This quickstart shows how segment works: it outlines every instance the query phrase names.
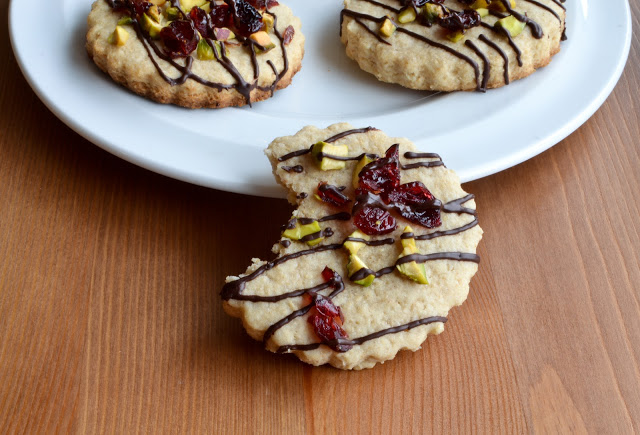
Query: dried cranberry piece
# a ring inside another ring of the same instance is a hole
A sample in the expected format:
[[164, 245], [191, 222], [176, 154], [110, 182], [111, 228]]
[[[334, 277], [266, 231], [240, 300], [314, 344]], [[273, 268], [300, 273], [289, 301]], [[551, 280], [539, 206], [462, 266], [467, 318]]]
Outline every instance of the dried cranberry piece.
[[327, 298], [320, 295], [319, 294], [315, 301], [315, 307], [318, 313], [319, 314], [326, 317], [339, 317], [342, 322], [343, 317], [340, 308], [335, 306], [330, 299]]
[[364, 233], [370, 235], [380, 235], [389, 233], [396, 229], [397, 225], [395, 218], [387, 211], [383, 209], [375, 207], [365, 206], [358, 211], [353, 217], [354, 224]]
[[338, 352], [345, 352], [351, 349], [353, 345], [347, 344], [341, 344], [336, 342], [336, 340], [349, 338], [347, 334], [342, 327], [344, 319], [340, 308], [335, 305], [329, 298], [321, 295], [314, 295], [314, 312], [307, 320], [312, 326], [316, 334], [324, 343], [328, 345], [334, 350]]
[[210, 19], [205, 11], [198, 7], [193, 7], [190, 12], [190, 17], [194, 26], [203, 37], [213, 38], [213, 33], [212, 28], [209, 23], [210, 23]]
[[[445, 1], [443, 0], [402, 0], [403, 6], [410, 6], [421, 7], [428, 3], [441, 4]], [[471, 0], [474, 1], [476, 0]]]
[[140, 16], [147, 12], [152, 5], [153, 7], [152, 3], [146, 1], [138, 0], [131, 0], [132, 5], [137, 16]]
[[212, 2], [212, 10], [210, 16], [213, 27], [219, 28], [226, 27], [231, 27], [233, 24], [233, 19], [231, 11], [228, 4], [214, 5]]
[[462, 12], [451, 12], [445, 16], [438, 19], [438, 24], [443, 27], [451, 31], [462, 31], [480, 25], [481, 21], [481, 17], [477, 11], [471, 9], [467, 9]]
[[399, 203], [407, 205], [414, 205], [433, 204], [436, 198], [426, 187], [422, 182], [416, 181], [417, 182], [406, 183], [399, 186], [393, 190], [382, 194], [381, 196], [386, 203]]
[[261, 14], [250, 4], [244, 0], [235, 0], [235, 7], [234, 16], [233, 18], [235, 27], [239, 34], [246, 37], [262, 29], [263, 23]]
[[342, 193], [345, 187], [337, 187], [333, 185], [330, 185], [326, 182], [320, 182], [317, 188], [317, 194], [320, 199], [324, 202], [334, 205], [338, 207], [342, 207], [351, 201], [347, 196]]
[[359, 175], [359, 188], [363, 190], [377, 194], [384, 191], [389, 191], [396, 187], [400, 184], [399, 151], [399, 145], [395, 144], [387, 150], [385, 158], [382, 158], [370, 163], [363, 168]]
[[248, 1], [251, 5], [257, 9], [261, 10], [265, 10], [268, 6], [270, 8], [279, 5], [278, 1], [274, 0], [248, 0]]
[[327, 281], [336, 280], [339, 275], [333, 270], [329, 267], [325, 267], [325, 268], [322, 272], [322, 276], [325, 281]]
[[383, 194], [384, 201], [388, 203], [402, 216], [408, 220], [426, 227], [431, 228], [437, 227], [441, 225], [440, 204], [422, 182], [413, 182], [401, 185], [390, 192]]
[[172, 22], [160, 32], [160, 37], [164, 44], [167, 55], [174, 57], [185, 57], [195, 50], [199, 41], [199, 37], [191, 22], [182, 20], [177, 20]]
[[295, 29], [290, 24], [285, 30], [283, 34], [283, 41], [284, 45], [289, 45], [293, 38], [295, 34]]

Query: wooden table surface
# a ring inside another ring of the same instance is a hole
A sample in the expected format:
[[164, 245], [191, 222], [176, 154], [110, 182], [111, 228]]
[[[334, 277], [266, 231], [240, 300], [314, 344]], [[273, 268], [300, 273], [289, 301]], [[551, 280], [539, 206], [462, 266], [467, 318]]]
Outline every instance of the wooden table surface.
[[[476, 195], [484, 237], [478, 252], [483, 259], [466, 304], [452, 311], [444, 334], [429, 338], [421, 351], [401, 353], [394, 361], [361, 372], [344, 372], [327, 367], [311, 368], [291, 356], [272, 355], [246, 335], [239, 321], [223, 314], [219, 292], [225, 276], [243, 271], [252, 256], [267, 256], [292, 208], [283, 200], [263, 199], [216, 191], [169, 179], [122, 161], [81, 138], [50, 113], [30, 89], [13, 58], [5, 26], [0, 41], [0, 161], [0, 432], [152, 433], [173, 432], [329, 433], [410, 432], [554, 432], [640, 433], [640, 42], [635, 34], [629, 62], [619, 84], [602, 108], [571, 136], [543, 154], [512, 169], [464, 186]], [[0, 0], [0, 22], [7, 23], [7, 0]], [[256, 215], [261, 217], [260, 231], [247, 235]], [[640, 14], [640, 1], [632, 0], [635, 28]]]

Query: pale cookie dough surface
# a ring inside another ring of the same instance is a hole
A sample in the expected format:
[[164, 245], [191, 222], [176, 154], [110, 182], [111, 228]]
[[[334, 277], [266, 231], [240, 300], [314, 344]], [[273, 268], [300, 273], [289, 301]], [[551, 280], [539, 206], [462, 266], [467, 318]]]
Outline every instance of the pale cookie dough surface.
[[[253, 279], [247, 281], [241, 295], [277, 296], [296, 290], [314, 287], [324, 282], [320, 272], [327, 266], [342, 276], [346, 288], [332, 300], [344, 313], [343, 327], [350, 340], [433, 316], [446, 316], [451, 308], [465, 302], [469, 289], [469, 282], [478, 269], [477, 263], [468, 261], [438, 260], [425, 262], [430, 285], [420, 285], [395, 271], [375, 279], [372, 285], [364, 287], [350, 281], [346, 269], [348, 253], [344, 247], [314, 253], [279, 263]], [[290, 191], [289, 200], [299, 207], [292, 213], [296, 218], [308, 217], [317, 219], [343, 211], [350, 212], [355, 194], [351, 179], [357, 162], [348, 162], [344, 170], [320, 171], [309, 153], [281, 162], [277, 159], [288, 153], [309, 148], [310, 145], [351, 129], [349, 124], [336, 124], [324, 130], [307, 126], [295, 135], [275, 139], [265, 152], [273, 165], [275, 178]], [[363, 369], [391, 359], [402, 349], [418, 350], [429, 334], [440, 334], [444, 329], [444, 322], [435, 322], [401, 332], [388, 334], [355, 346], [347, 352], [337, 352], [324, 345], [312, 350], [293, 350], [300, 359], [314, 365], [330, 364], [340, 369]], [[471, 196], [463, 205], [471, 210], [470, 214], [442, 213], [442, 225], [432, 230], [410, 222], [395, 214], [399, 228], [389, 234], [370, 237], [372, 241], [393, 237], [396, 241], [390, 245], [363, 247], [358, 254], [370, 269], [375, 271], [394, 264], [401, 251], [400, 235], [406, 225], [410, 225], [416, 235], [454, 229], [478, 222], [473, 214], [475, 203]], [[254, 302], [225, 297], [223, 289], [224, 309], [228, 314], [241, 318], [248, 333], [256, 340], [262, 340], [268, 328], [308, 304], [308, 300], [301, 296], [274, 302]], [[443, 204], [466, 196], [455, 173], [443, 166], [401, 170], [401, 184], [420, 180]], [[373, 152], [381, 157], [392, 144], [400, 143], [400, 162], [404, 164], [439, 160], [435, 158], [405, 160], [403, 153], [416, 150], [412, 143], [406, 139], [388, 137], [380, 131], [374, 130], [364, 133], [352, 134], [336, 141], [335, 145], [347, 144], [350, 157]], [[482, 229], [476, 225], [461, 233], [416, 242], [419, 253], [460, 252], [474, 254], [482, 235]], [[267, 349], [276, 352], [280, 346], [316, 343], [320, 341], [304, 314], [277, 330], [265, 344]], [[344, 192], [353, 201], [342, 209], [317, 200], [314, 195], [321, 180], [336, 186], [348, 186]], [[313, 248], [342, 243], [356, 228], [352, 221], [332, 220], [320, 223], [322, 229], [331, 228], [334, 233]], [[313, 249], [300, 241], [292, 241], [290, 246], [275, 245], [273, 250], [279, 257]], [[267, 263], [255, 259], [243, 277]], [[285, 171], [282, 167], [300, 165], [305, 169], [300, 173]], [[229, 276], [226, 282], [233, 282], [240, 277]], [[327, 296], [331, 288], [319, 293]]]
[[[466, 29], [464, 39], [455, 43], [446, 38], [446, 30], [437, 24], [427, 27], [416, 21], [399, 26], [430, 40], [443, 45], [469, 58], [477, 65], [478, 75], [472, 64], [439, 47], [435, 47], [397, 30], [390, 38], [384, 38], [390, 45], [380, 42], [374, 34], [378, 35], [380, 24], [370, 19], [350, 17], [344, 14], [341, 38], [348, 56], [356, 61], [361, 69], [374, 75], [381, 81], [399, 84], [410, 89], [442, 91], [472, 90], [505, 86], [505, 66], [511, 82], [527, 76], [550, 62], [553, 55], [560, 51], [560, 43], [565, 25], [565, 9], [553, 0], [538, 0], [539, 6], [528, 0], [517, 0], [515, 11], [524, 15], [539, 24], [543, 32], [542, 38], [536, 39], [528, 25], [512, 42], [521, 52], [522, 66], [518, 64], [516, 49], [509, 42], [508, 38], [491, 28], [499, 18], [490, 15], [481, 19], [487, 25]], [[378, 18], [387, 15], [397, 23], [398, 11], [403, 8], [400, 0], [376, 0], [382, 4], [389, 6], [391, 10], [364, 0], [344, 0], [345, 9]], [[461, 11], [470, 7], [455, 0], [445, 0], [444, 5], [452, 10]], [[492, 42], [509, 58], [507, 63], [498, 50], [482, 40], [481, 34]], [[466, 41], [470, 41], [487, 59], [487, 65], [484, 60]], [[491, 68], [485, 76], [486, 66]], [[551, 9], [557, 16], [543, 7]], [[486, 86], [481, 85], [486, 79]]]
[[[138, 38], [136, 31], [132, 25], [123, 26], [129, 34], [129, 39], [123, 47], [109, 43], [108, 39], [120, 18], [126, 16], [124, 12], [115, 12], [105, 0], [96, 0], [88, 17], [88, 29], [86, 37], [86, 48], [89, 55], [100, 69], [110, 75], [112, 79], [138, 94], [161, 103], [169, 103], [191, 108], [216, 108], [232, 106], [241, 106], [247, 104], [246, 98], [234, 88], [221, 90], [201, 84], [192, 79], [188, 79], [182, 84], [171, 86], [159, 73], [151, 60], [142, 40]], [[304, 52], [304, 36], [301, 30], [301, 22], [288, 7], [281, 2], [279, 6], [269, 8], [270, 12], [277, 16], [277, 28], [283, 35], [287, 26], [292, 26], [296, 34], [285, 48], [288, 61], [287, 71], [277, 84], [274, 90], [285, 88], [290, 84], [293, 76], [300, 70]], [[285, 69], [285, 63], [280, 41], [272, 30], [269, 34], [276, 47], [265, 53], [257, 55], [259, 73], [258, 86], [268, 89], [252, 89], [251, 94], [251, 102], [261, 101], [271, 96], [270, 88], [276, 79], [271, 63], [280, 74]], [[204, 61], [197, 59], [194, 51], [192, 72], [205, 80], [226, 85], [235, 85], [239, 82], [218, 60]], [[253, 83], [255, 71], [251, 58], [250, 49], [246, 46], [226, 44], [229, 59], [246, 82]], [[180, 71], [156, 55], [151, 54], [167, 77], [174, 79], [181, 77]], [[176, 59], [177, 64], [184, 65], [185, 59]]]

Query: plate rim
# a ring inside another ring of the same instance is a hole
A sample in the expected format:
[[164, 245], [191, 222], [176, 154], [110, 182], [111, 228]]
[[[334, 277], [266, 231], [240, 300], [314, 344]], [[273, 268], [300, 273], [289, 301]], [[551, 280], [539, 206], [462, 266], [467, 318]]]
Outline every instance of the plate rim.
[[[247, 182], [218, 178], [212, 175], [205, 177], [141, 154], [134, 153], [110, 139], [97, 134], [89, 129], [60, 106], [43, 87], [36, 75], [28, 66], [19, 47], [19, 34], [16, 30], [20, 6], [26, 7], [25, 2], [10, 0], [8, 15], [9, 37], [14, 56], [22, 73], [30, 87], [47, 108], [64, 123], [81, 136], [106, 151], [133, 164], [171, 178], [202, 186], [235, 193], [258, 196], [273, 197], [285, 197], [286, 191], [274, 183], [270, 186], [258, 186]], [[624, 72], [630, 51], [632, 38], [632, 18], [628, 0], [619, 0], [624, 7], [624, 41], [621, 47], [621, 55], [617, 57], [615, 65], [608, 73], [606, 83], [590, 99], [589, 103], [558, 129], [545, 137], [501, 158], [468, 169], [458, 170], [463, 182], [473, 181], [502, 171], [517, 165], [547, 150], [568, 136], [583, 124], [601, 107], [613, 90]], [[417, 144], [422, 138], [411, 138]], [[583, 5], [587, 5], [587, 0], [582, 0]]]

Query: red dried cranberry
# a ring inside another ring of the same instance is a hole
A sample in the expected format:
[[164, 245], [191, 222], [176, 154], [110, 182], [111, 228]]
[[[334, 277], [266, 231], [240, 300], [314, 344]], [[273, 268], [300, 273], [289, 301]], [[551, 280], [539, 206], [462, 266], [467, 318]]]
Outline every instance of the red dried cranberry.
[[290, 24], [285, 30], [283, 34], [283, 41], [284, 45], [289, 45], [292, 40], [295, 34], [295, 29]]
[[198, 7], [193, 7], [189, 14], [194, 26], [202, 36], [212, 38], [213, 34], [212, 27], [209, 25], [210, 19], [205, 11]]
[[380, 235], [389, 233], [396, 229], [397, 225], [395, 218], [387, 211], [380, 208], [365, 206], [357, 212], [353, 219], [354, 224], [364, 233], [370, 235]]
[[399, 146], [396, 144], [389, 148], [386, 153], [386, 157], [382, 158], [370, 163], [363, 168], [359, 175], [359, 185], [360, 189], [377, 194], [384, 191], [389, 191], [396, 187], [400, 184], [399, 151]]
[[140, 16], [147, 12], [152, 5], [150, 2], [139, 0], [132, 0], [131, 2], [133, 6], [135, 12], [137, 16]]
[[399, 186], [390, 192], [386, 192], [381, 195], [386, 203], [399, 203], [407, 205], [416, 205], [431, 204], [435, 201], [435, 197], [426, 187], [422, 182], [416, 181], [417, 182], [406, 183]]
[[261, 14], [250, 4], [244, 0], [235, 0], [234, 23], [235, 27], [239, 34], [246, 37], [262, 29], [263, 23]]
[[257, 9], [261, 10], [265, 10], [268, 6], [270, 8], [279, 5], [278, 1], [274, 0], [248, 0], [248, 1], [251, 5]]
[[337, 275], [337, 273], [333, 270], [328, 267], [324, 267], [326, 268], [322, 271], [322, 276], [324, 280], [328, 282], [328, 281], [335, 280]]
[[315, 301], [315, 307], [320, 315], [327, 317], [339, 317], [342, 322], [343, 317], [340, 308], [335, 306], [330, 299], [327, 298], [320, 295], [319, 294]]
[[351, 201], [347, 196], [342, 193], [343, 187], [342, 188], [330, 185], [326, 182], [320, 182], [317, 188], [317, 192], [318, 196], [322, 201], [336, 206], [341, 207], [345, 205]]
[[461, 31], [474, 27], [479, 26], [481, 22], [481, 18], [478, 12], [471, 9], [469, 9], [462, 12], [452, 12], [438, 19], [438, 24], [452, 32]]
[[233, 23], [233, 19], [229, 5], [225, 3], [218, 5], [214, 5], [212, 2], [212, 10], [210, 16], [213, 27], [219, 28], [226, 27], [231, 27]]
[[414, 182], [401, 185], [392, 191], [384, 194], [383, 199], [388, 203], [402, 216], [408, 220], [426, 227], [431, 228], [437, 227], [441, 225], [441, 220], [439, 203], [436, 203], [436, 199], [422, 182]]
[[185, 57], [195, 50], [199, 41], [199, 37], [190, 21], [178, 20], [172, 22], [160, 32], [160, 37], [164, 44], [167, 55], [174, 57]]
[[349, 338], [347, 334], [342, 327], [344, 319], [340, 308], [334, 305], [330, 299], [321, 295], [315, 295], [314, 300], [314, 309], [313, 314], [309, 316], [308, 321], [313, 327], [315, 333], [322, 341], [330, 346], [334, 350], [338, 352], [345, 352], [352, 348], [352, 345], [335, 343], [336, 340]]
[[444, 0], [403, 0], [402, 2], [404, 6], [410, 6], [421, 7], [425, 5], [427, 3], [442, 4]]

